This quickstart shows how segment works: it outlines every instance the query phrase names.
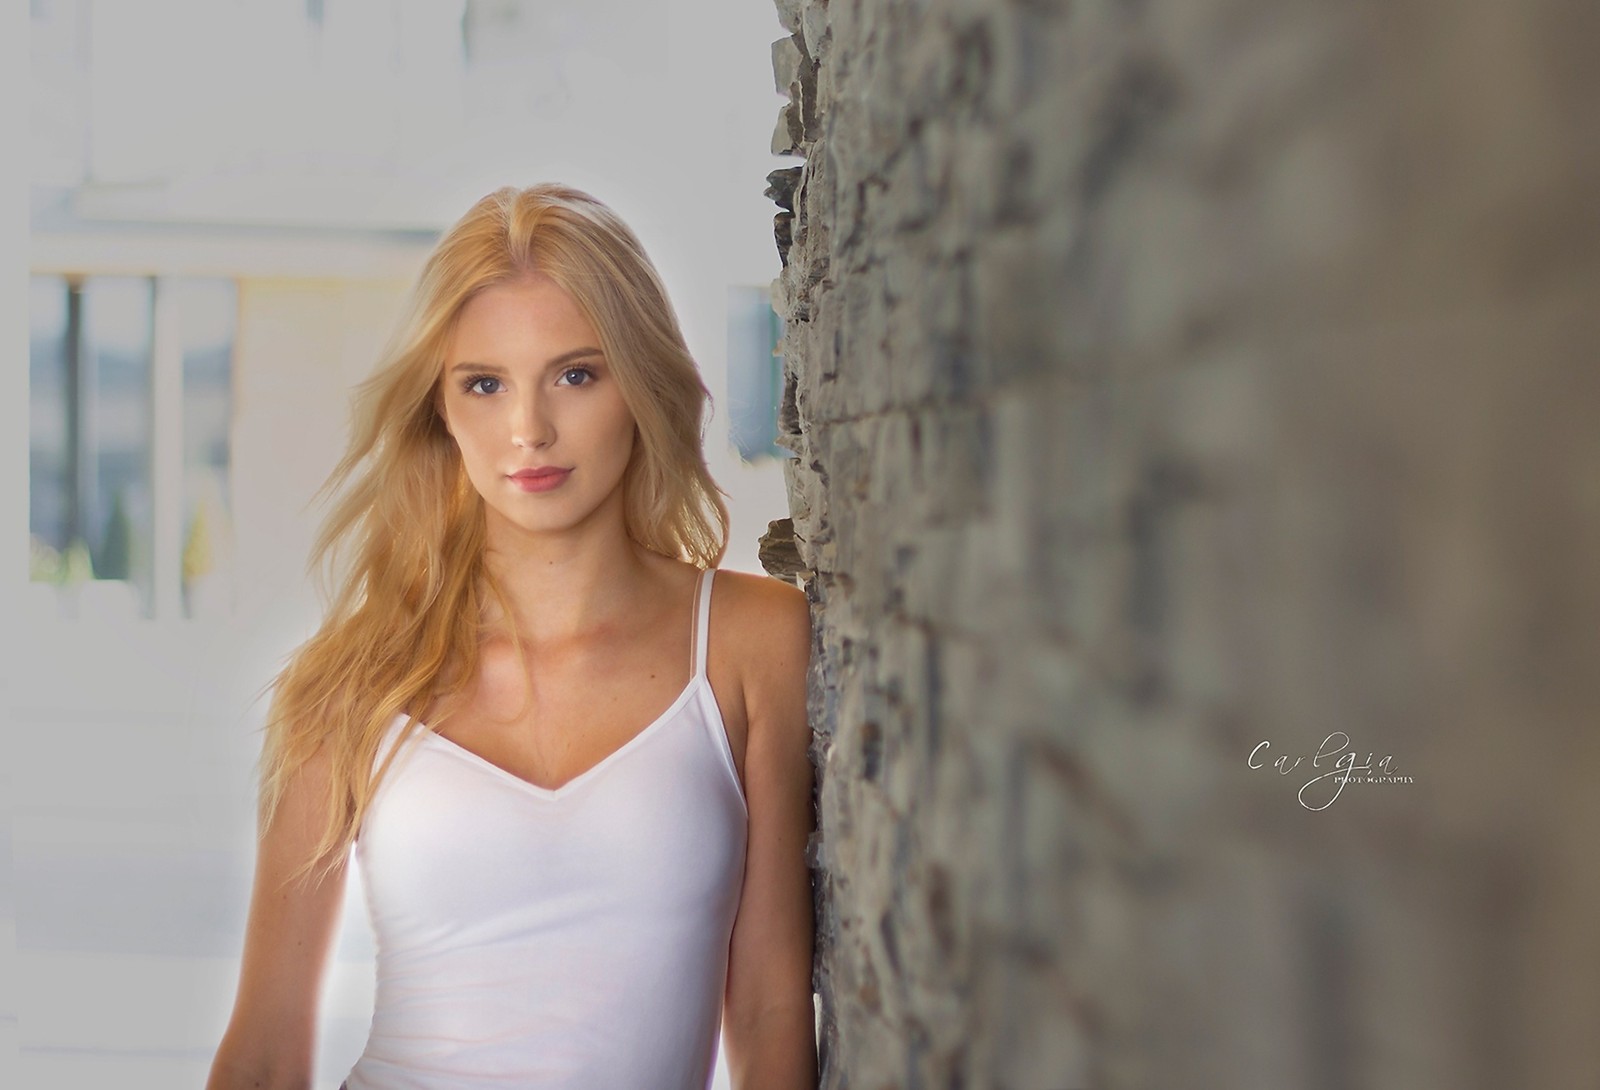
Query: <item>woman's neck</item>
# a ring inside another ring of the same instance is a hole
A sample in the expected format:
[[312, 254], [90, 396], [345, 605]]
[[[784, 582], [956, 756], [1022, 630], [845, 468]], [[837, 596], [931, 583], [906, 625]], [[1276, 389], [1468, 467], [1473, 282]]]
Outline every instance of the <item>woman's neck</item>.
[[569, 550], [559, 555], [552, 550], [486, 553], [485, 566], [496, 578], [507, 600], [504, 607], [494, 593], [484, 595], [484, 626], [503, 631], [513, 627], [522, 641], [536, 645], [559, 645], [586, 638], [629, 623], [658, 596], [664, 578], [676, 562], [651, 551], [625, 537], [603, 546]]

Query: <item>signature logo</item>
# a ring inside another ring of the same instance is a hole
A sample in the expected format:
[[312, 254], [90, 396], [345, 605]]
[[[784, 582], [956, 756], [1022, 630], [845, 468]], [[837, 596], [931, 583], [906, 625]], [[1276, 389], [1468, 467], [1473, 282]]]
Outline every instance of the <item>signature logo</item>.
[[[1412, 783], [1412, 776], [1396, 774], [1392, 767], [1393, 755], [1387, 755], [1375, 760], [1375, 753], [1368, 752], [1364, 763], [1357, 764], [1358, 752], [1349, 747], [1350, 737], [1340, 730], [1328, 735], [1311, 759], [1310, 768], [1319, 769], [1325, 760], [1333, 762], [1328, 770], [1313, 776], [1301, 788], [1297, 796], [1302, 806], [1313, 811], [1324, 810], [1338, 798], [1348, 783]], [[1271, 767], [1281, 775], [1287, 775], [1300, 767], [1304, 760], [1304, 756], [1278, 756], [1271, 759]], [[1252, 749], [1247, 762], [1251, 769], [1268, 767], [1265, 752], [1271, 744], [1264, 739]], [[1331, 791], [1331, 795], [1320, 805], [1312, 805], [1307, 794], [1314, 798]], [[1320, 788], [1313, 789], [1316, 784], [1326, 784]]]

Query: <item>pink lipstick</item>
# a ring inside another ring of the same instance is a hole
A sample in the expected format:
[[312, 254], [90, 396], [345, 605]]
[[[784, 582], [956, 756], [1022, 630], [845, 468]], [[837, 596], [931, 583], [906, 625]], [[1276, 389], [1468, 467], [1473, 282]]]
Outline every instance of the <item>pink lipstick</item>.
[[571, 468], [540, 467], [531, 469], [524, 469], [508, 475], [508, 479], [517, 487], [526, 492], [546, 492], [558, 487], [570, 476]]

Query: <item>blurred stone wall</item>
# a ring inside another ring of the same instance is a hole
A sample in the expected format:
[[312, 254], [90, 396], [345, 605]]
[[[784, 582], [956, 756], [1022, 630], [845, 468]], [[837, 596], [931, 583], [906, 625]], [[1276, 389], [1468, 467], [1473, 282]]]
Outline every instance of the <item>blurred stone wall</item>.
[[[783, 414], [794, 541], [819, 624], [812, 690], [819, 786], [817, 979], [826, 1088], [1235, 1089], [1594, 1087], [1600, 1068], [1600, 124], [1600, 8], [1541, 0], [1394, 0], [1343, 4], [1249, 0], [777, 0], [788, 36], [773, 45], [777, 87], [788, 94], [772, 150], [804, 156], [804, 167], [774, 173], [786, 391]], [[1342, 752], [1375, 768], [1337, 777]]]

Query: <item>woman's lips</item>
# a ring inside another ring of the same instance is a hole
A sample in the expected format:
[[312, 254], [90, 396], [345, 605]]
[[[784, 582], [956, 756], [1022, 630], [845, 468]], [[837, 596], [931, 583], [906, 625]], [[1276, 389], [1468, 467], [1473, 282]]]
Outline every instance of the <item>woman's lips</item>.
[[519, 473], [508, 478], [512, 484], [525, 492], [545, 492], [559, 487], [570, 476], [571, 470], [546, 471], [538, 473]]

